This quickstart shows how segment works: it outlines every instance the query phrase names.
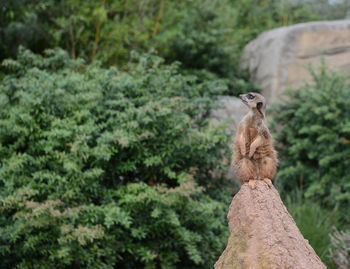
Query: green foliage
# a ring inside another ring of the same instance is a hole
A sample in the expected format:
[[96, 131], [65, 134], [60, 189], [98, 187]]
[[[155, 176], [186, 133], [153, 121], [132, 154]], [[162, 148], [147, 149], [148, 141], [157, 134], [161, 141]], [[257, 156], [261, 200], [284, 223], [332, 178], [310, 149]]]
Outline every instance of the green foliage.
[[[241, 52], [244, 46], [263, 31], [300, 22], [330, 18], [328, 1], [310, 1], [306, 4], [288, 0], [202, 1], [141, 0], [59, 1], [2, 0], [0, 4], [0, 60], [10, 57], [17, 59], [4, 61], [0, 74], [0, 251], [1, 267], [10, 268], [157, 268], [211, 268], [226, 242], [227, 235], [224, 203], [228, 204], [228, 189], [223, 188], [224, 181], [212, 175], [224, 167], [220, 161], [229, 137], [222, 126], [210, 126], [208, 116], [217, 94], [235, 94], [258, 89], [248, 80], [248, 74], [238, 69]], [[322, 73], [321, 77], [315, 76], [317, 89], [309, 90], [307, 86], [298, 93], [292, 93], [288, 102], [277, 109], [277, 124], [284, 127], [279, 134], [281, 164], [277, 182], [288, 192], [297, 186], [306, 191], [306, 197], [319, 198], [327, 208], [337, 207], [349, 217], [349, 179], [345, 173], [349, 160], [349, 92], [341, 78]], [[314, 203], [303, 207], [299, 203], [295, 212], [319, 212]], [[43, 55], [39, 56], [23, 50], [16, 54], [21, 45]], [[338, 17], [347, 10], [334, 4]], [[61, 46], [64, 50], [45, 50]], [[319, 242], [313, 239], [316, 247], [321, 250]], [[154, 53], [139, 57], [149, 50]], [[315, 97], [312, 91], [323, 92]], [[314, 216], [309, 223], [317, 223]]]
[[236, 22], [235, 35], [235, 39], [239, 46], [244, 46], [258, 35], [264, 31], [279, 27], [291, 25], [302, 22], [305, 22], [323, 19], [323, 15], [315, 11], [313, 7], [319, 3], [312, 3], [312, 1], [299, 1], [299, 3], [296, 1], [284, 0], [280, 1], [274, 0], [247, 0], [245, 1], [234, 1], [234, 6], [239, 12], [235, 15]]
[[227, 94], [235, 94], [251, 90], [254, 86], [249, 82], [246, 74], [238, 69], [240, 55], [244, 46], [259, 34], [268, 29], [322, 18], [320, 14], [311, 9], [312, 5], [290, 4], [288, 0], [255, 0], [241, 1], [225, 0], [221, 1], [183, 0], [176, 1], [168, 0], [131, 0], [113, 1], [109, 0], [91, 1], [68, 0], [32, 1], [19, 0], [13, 1], [5, 0], [2, 4], [5, 16], [0, 21], [0, 39], [3, 53], [0, 52], [0, 59], [15, 55], [18, 46], [22, 45], [36, 52], [42, 52], [45, 48], [61, 47], [68, 51], [72, 58], [82, 57], [88, 62], [92, 62], [97, 59], [107, 66], [114, 65], [125, 67], [131, 58], [130, 52], [134, 50], [140, 53], [147, 52], [154, 50], [169, 63], [178, 61], [182, 63], [181, 72], [185, 74], [194, 74], [202, 80], [214, 80], [218, 78], [225, 78], [228, 86]]
[[330, 250], [330, 258], [335, 265], [337, 265], [337, 268], [349, 268], [350, 266], [350, 231], [348, 230], [343, 231], [339, 231], [335, 228], [334, 231], [332, 235], [330, 235], [331, 240], [332, 244], [332, 248]]
[[141, 183], [132, 183], [109, 192], [109, 199], [100, 197], [105, 200], [103, 204], [92, 203], [72, 206], [69, 201], [63, 202], [59, 200], [47, 200], [43, 202], [35, 202], [38, 192], [28, 188], [19, 189], [14, 195], [2, 199], [1, 242], [0, 254], [3, 267], [8, 268], [15, 266], [22, 268], [114, 268], [153, 268], [155, 264], [160, 264], [165, 268], [209, 268], [208, 263], [212, 265], [222, 249], [228, 231], [223, 223], [225, 205], [214, 201], [207, 196], [202, 194], [202, 190], [189, 181], [175, 188], [151, 187]]
[[329, 254], [329, 248], [332, 246], [331, 241], [329, 236], [333, 231], [334, 226], [339, 226], [340, 215], [336, 208], [331, 211], [324, 208], [319, 204], [308, 199], [303, 199], [303, 194], [299, 191], [294, 191], [290, 194], [288, 194], [284, 202], [289, 212], [292, 216], [305, 239], [307, 239], [317, 254], [327, 266], [327, 268], [335, 268], [330, 259]]
[[21, 49], [16, 61], [7, 59], [3, 64], [9, 70], [0, 87], [0, 258], [4, 267], [37, 268], [151, 268], [159, 263], [165, 268], [210, 268], [224, 246], [227, 235], [224, 203], [211, 199], [203, 187], [208, 185], [215, 186], [216, 191], [222, 187], [220, 180], [213, 178], [211, 171], [223, 168], [220, 162], [222, 151], [228, 143], [224, 127], [209, 125], [208, 116], [213, 104], [214, 96], [226, 90], [220, 81], [198, 83], [195, 78], [179, 74], [178, 65], [162, 65], [162, 59], [151, 55], [140, 57], [136, 55], [127, 72], [121, 72], [114, 68], [104, 69], [97, 63], [87, 66], [80, 60], [71, 60], [64, 50], [46, 50], [44, 58]]
[[42, 21], [48, 17], [43, 12], [49, 6], [50, 2], [46, 1], [33, 0], [29, 1], [23, 0], [2, 0], [0, 3], [1, 16], [0, 17], [0, 61], [8, 57], [13, 57], [16, 55], [19, 45], [27, 47], [36, 52], [42, 52], [45, 48], [51, 44], [50, 39], [45, 27], [46, 23]]
[[318, 73], [312, 72], [314, 80], [312, 84], [306, 84], [299, 89], [288, 91], [287, 100], [275, 108], [274, 117], [277, 141], [279, 142], [280, 165], [277, 180], [283, 191], [289, 191], [298, 188], [305, 191], [305, 197], [316, 199], [326, 206], [332, 208], [339, 205], [339, 209], [343, 211], [345, 218], [349, 216], [350, 189], [348, 169], [350, 162], [350, 89], [345, 83], [345, 78], [329, 71], [323, 66]]

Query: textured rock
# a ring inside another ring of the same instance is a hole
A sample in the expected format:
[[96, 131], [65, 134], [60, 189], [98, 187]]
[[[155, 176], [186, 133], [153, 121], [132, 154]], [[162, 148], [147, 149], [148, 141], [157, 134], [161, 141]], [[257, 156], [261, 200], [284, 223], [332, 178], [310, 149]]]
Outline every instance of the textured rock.
[[240, 99], [235, 97], [229, 96], [220, 96], [217, 101], [217, 104], [219, 108], [216, 109], [211, 112], [211, 117], [212, 121], [217, 122], [223, 122], [227, 120], [230, 121], [231, 125], [231, 130], [235, 130], [239, 122], [248, 111], [248, 108], [244, 105]]
[[262, 33], [259, 37], [252, 41], [245, 47], [241, 60], [241, 68], [249, 70], [251, 77], [255, 83], [261, 87], [264, 95], [268, 101], [276, 101], [277, 95], [287, 87], [296, 87], [301, 85], [305, 81], [311, 81], [311, 77], [305, 68], [308, 64], [314, 67], [319, 66], [323, 59], [335, 72], [348, 73], [350, 66], [350, 20], [332, 21], [303, 23], [287, 27], [282, 27]]
[[235, 195], [229, 209], [228, 218], [230, 231], [230, 235], [227, 246], [219, 259], [215, 265], [215, 269], [312, 269], [325, 269], [326, 267], [321, 261], [307, 241], [303, 237], [292, 218], [283, 204], [277, 191], [274, 187], [270, 188], [263, 182], [259, 181], [255, 190], [251, 190], [247, 184], [242, 185], [241, 190]]

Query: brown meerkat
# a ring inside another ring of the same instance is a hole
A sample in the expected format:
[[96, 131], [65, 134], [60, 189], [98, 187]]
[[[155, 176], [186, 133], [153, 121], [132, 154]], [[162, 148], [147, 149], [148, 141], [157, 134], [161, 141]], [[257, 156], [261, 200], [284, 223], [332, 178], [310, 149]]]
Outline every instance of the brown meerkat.
[[262, 180], [272, 187], [272, 181], [276, 173], [277, 163], [277, 154], [273, 146], [272, 137], [268, 128], [265, 117], [266, 103], [265, 98], [260, 94], [252, 92], [247, 94], [242, 94], [239, 96], [242, 101], [249, 109], [248, 113], [239, 123], [234, 141], [235, 145], [235, 149], [232, 160], [236, 176], [242, 184], [248, 181], [248, 185], [253, 189], [255, 188], [255, 180]]

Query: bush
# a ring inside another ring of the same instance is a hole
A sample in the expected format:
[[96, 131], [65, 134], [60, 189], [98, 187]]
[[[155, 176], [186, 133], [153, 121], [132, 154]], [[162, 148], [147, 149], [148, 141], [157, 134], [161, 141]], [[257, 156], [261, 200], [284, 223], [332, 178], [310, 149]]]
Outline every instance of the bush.
[[332, 244], [329, 235], [332, 233], [334, 226], [339, 226], [340, 217], [339, 212], [335, 209], [331, 211], [321, 207], [319, 203], [312, 201], [308, 199], [304, 199], [302, 193], [299, 191], [293, 191], [292, 193], [288, 194], [284, 200], [285, 204], [305, 239], [307, 239], [317, 254], [327, 266], [327, 268], [335, 268], [333, 263], [329, 257], [329, 249]]
[[336, 228], [332, 235], [330, 235], [332, 246], [332, 248], [330, 248], [330, 257], [332, 261], [337, 267], [339, 269], [346, 269], [350, 267], [350, 231], [348, 230], [339, 232]]
[[97, 64], [85, 65], [82, 60], [70, 60], [68, 54], [61, 50], [47, 50], [44, 57], [21, 50], [16, 61], [8, 60], [3, 63], [11, 72], [3, 78], [0, 89], [0, 258], [4, 267], [39, 268], [153, 268], [159, 263], [163, 268], [210, 268], [224, 246], [227, 236], [224, 203], [210, 197], [204, 187], [210, 185], [219, 190], [222, 186], [220, 180], [212, 177], [210, 172], [221, 167], [220, 157], [229, 137], [223, 127], [209, 125], [208, 118], [215, 96], [226, 89], [219, 81], [197, 83], [194, 77], [187, 77], [179, 74], [177, 65], [165, 66], [161, 59], [147, 54], [128, 66], [129, 72], [121, 72], [114, 68], [104, 69]]
[[224, 0], [220, 1], [182, 0], [175, 1], [167, 0], [130, 0], [110, 1], [72, 0], [62, 1], [54, 0], [46, 1], [2, 0], [0, 6], [4, 15], [0, 19], [0, 60], [10, 56], [15, 57], [19, 44], [36, 52], [42, 52], [45, 48], [61, 47], [68, 51], [72, 58], [80, 57], [91, 63], [98, 58], [105, 66], [116, 65], [121, 67], [126, 65], [130, 59], [130, 50], [135, 50], [141, 53], [156, 50], [167, 62], [178, 61], [182, 63], [181, 72], [195, 74], [203, 80], [208, 79], [225, 78], [229, 87], [226, 93], [235, 95], [244, 91], [249, 91], [253, 85], [248, 80], [247, 76], [238, 69], [239, 61], [243, 47], [260, 33], [269, 29], [317, 19], [321, 17], [316, 11], [310, 12], [310, 4], [304, 4], [297, 3], [290, 5], [288, 1], [270, 0], [250, 0], [240, 1]]
[[322, 67], [318, 73], [311, 72], [314, 80], [312, 84], [306, 84], [299, 89], [287, 91], [287, 100], [275, 107], [274, 116], [274, 126], [279, 147], [278, 149], [281, 160], [277, 177], [277, 181], [282, 191], [288, 192], [297, 188], [305, 191], [305, 197], [315, 199], [328, 208], [339, 207], [343, 212], [344, 218], [348, 220], [350, 196], [350, 189], [348, 168], [350, 164], [350, 90], [345, 83], [345, 78]]

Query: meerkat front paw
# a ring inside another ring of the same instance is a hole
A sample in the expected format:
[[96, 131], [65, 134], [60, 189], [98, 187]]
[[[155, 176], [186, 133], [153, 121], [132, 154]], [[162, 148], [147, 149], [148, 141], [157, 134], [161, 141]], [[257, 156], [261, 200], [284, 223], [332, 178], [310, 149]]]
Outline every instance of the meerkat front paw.
[[255, 189], [256, 187], [255, 180], [254, 179], [250, 179], [248, 183], [248, 184], [251, 189]]
[[264, 178], [263, 181], [270, 187], [272, 187], [273, 186], [272, 181], [268, 178]]

